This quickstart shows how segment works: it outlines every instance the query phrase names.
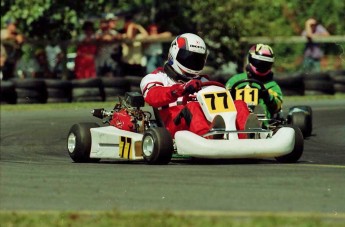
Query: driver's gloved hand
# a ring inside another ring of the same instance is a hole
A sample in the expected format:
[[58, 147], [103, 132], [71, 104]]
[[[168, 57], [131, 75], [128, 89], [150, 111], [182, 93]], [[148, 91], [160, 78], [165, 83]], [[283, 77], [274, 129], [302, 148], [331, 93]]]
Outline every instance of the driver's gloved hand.
[[176, 84], [172, 86], [171, 87], [171, 94], [175, 97], [180, 97], [186, 94], [193, 94], [201, 89], [202, 85], [202, 83], [200, 80], [196, 79], [193, 79], [183, 84]]

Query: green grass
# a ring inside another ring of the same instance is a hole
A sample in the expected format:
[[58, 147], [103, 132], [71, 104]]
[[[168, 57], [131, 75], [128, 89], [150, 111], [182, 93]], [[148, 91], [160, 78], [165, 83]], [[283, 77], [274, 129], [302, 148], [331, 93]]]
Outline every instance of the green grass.
[[316, 214], [282, 213], [278, 214], [270, 213], [231, 212], [128, 212], [122, 212], [114, 210], [112, 211], [96, 212], [34, 212], [0, 212], [0, 222], [2, 227], [10, 227], [14, 226], [18, 227], [27, 226], [33, 227], [38, 226], [57, 226], [62, 227], [66, 226], [81, 227], [96, 226], [100, 227], [105, 226], [114, 226], [121, 227], [134, 226], [157, 227], [210, 227], [227, 226], [239, 227], [243, 226], [254, 227], [278, 227], [282, 226], [287, 227], [341, 227], [345, 226], [345, 219], [344, 215], [337, 217], [333, 214], [324, 215]]
[[[1, 111], [14, 111], [41, 110], [74, 109], [87, 109], [102, 108], [109, 109], [113, 107], [117, 101], [108, 101], [106, 102], [84, 102], [62, 103], [57, 103], [35, 104], [18, 104], [14, 105], [10, 104], [0, 104]], [[330, 100], [345, 99], [345, 94], [338, 94], [334, 95], [329, 95], [295, 96], [288, 96], [284, 97], [284, 101], [288, 102], [295, 101], [304, 100], [308, 101], [313, 100]]]

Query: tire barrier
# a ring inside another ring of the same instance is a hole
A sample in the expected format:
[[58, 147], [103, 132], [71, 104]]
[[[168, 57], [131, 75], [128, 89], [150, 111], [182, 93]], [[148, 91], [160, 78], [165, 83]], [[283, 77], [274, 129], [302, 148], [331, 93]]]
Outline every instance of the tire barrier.
[[305, 87], [305, 94], [308, 95], [330, 95], [334, 94], [334, 87], [329, 73], [325, 72], [322, 72], [318, 73], [314, 73], [306, 74], [308, 73], [303, 74], [303, 76]]
[[331, 77], [333, 83], [334, 89], [334, 91], [336, 94], [343, 93], [344, 95], [345, 91], [345, 70], [338, 70], [340, 71], [336, 71], [332, 72]]
[[135, 91], [140, 92], [141, 94], [140, 85], [141, 80], [143, 77], [141, 76], [128, 75], [124, 77], [125, 79], [125, 80], [129, 81], [130, 85], [130, 91], [134, 92]]
[[[107, 77], [73, 80], [45, 79], [14, 79], [6, 81], [1, 81], [0, 100], [0, 104], [16, 104], [45, 103], [80, 102], [94, 101], [99, 102], [116, 100], [118, 96], [122, 96], [129, 91], [136, 91], [140, 92], [140, 84], [142, 77], [140, 76], [127, 75], [123, 77]], [[275, 79], [280, 86], [284, 96], [319, 95], [345, 94], [345, 70], [307, 74], [300, 73], [288, 74], [276, 74]]]
[[275, 80], [281, 88], [282, 92], [284, 96], [294, 96], [292, 95], [299, 96], [304, 95], [305, 87], [303, 78], [302, 74], [298, 73], [296, 74], [289, 74], [277, 75], [273, 78], [275, 78]]
[[0, 102], [3, 103], [12, 104], [16, 104], [17, 102], [17, 94], [16, 92], [14, 83], [11, 81], [1, 81], [0, 96]]
[[88, 79], [75, 79], [71, 81], [72, 85], [72, 102], [78, 102], [101, 101], [105, 101], [105, 95], [103, 87], [102, 80], [99, 78], [92, 78]]
[[115, 100], [118, 96], [122, 96], [128, 91], [130, 91], [130, 82], [124, 78], [120, 77], [105, 77], [101, 78], [104, 90], [105, 96], [105, 100], [108, 101]]
[[47, 101], [48, 103], [52, 103], [71, 102], [72, 100], [72, 84], [71, 82], [66, 80], [50, 79], [46, 79], [47, 95], [48, 96]]
[[13, 81], [15, 86], [15, 90], [17, 95], [17, 103], [20, 104], [47, 103], [47, 93], [46, 84], [44, 80], [42, 79], [14, 79]]

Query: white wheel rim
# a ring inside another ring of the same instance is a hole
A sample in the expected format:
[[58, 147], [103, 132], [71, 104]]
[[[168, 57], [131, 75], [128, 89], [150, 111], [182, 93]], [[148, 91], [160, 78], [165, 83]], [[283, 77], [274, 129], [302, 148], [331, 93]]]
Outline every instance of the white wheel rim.
[[76, 145], [76, 137], [74, 133], [70, 133], [68, 137], [68, 142], [67, 147], [68, 145], [68, 151], [71, 153], [73, 153], [75, 149]]
[[143, 152], [145, 156], [150, 156], [152, 154], [154, 147], [154, 142], [152, 137], [150, 136], [146, 136], [143, 141]]

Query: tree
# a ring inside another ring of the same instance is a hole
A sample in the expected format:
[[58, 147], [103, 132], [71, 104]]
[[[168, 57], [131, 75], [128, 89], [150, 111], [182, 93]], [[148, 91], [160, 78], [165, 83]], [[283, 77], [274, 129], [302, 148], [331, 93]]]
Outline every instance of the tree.
[[[20, 28], [28, 37], [49, 40], [71, 40], [78, 32], [84, 19], [96, 19], [102, 17], [104, 13], [111, 12], [122, 15], [131, 14], [139, 14], [140, 22], [145, 26], [153, 22], [157, 23], [163, 30], [168, 30], [175, 34], [187, 32], [195, 32], [204, 37], [210, 48], [211, 57], [216, 65], [231, 61], [241, 62], [245, 49], [239, 41], [242, 36], [284, 36], [299, 35], [307, 18], [313, 16], [319, 19], [334, 36], [344, 34], [345, 28], [344, 18], [345, 2], [336, 0], [307, 0], [303, 1], [297, 0], [249, 0], [245, 1], [237, 0], [183, 0], [169, 1], [147, 0], [135, 0], [131, 1], [121, 0], [112, 1], [98, 0], [71, 1], [67, 0], [1, 0], [1, 14], [3, 26], [6, 19], [13, 18], [18, 20]], [[292, 47], [287, 47], [283, 52], [289, 53]]]

